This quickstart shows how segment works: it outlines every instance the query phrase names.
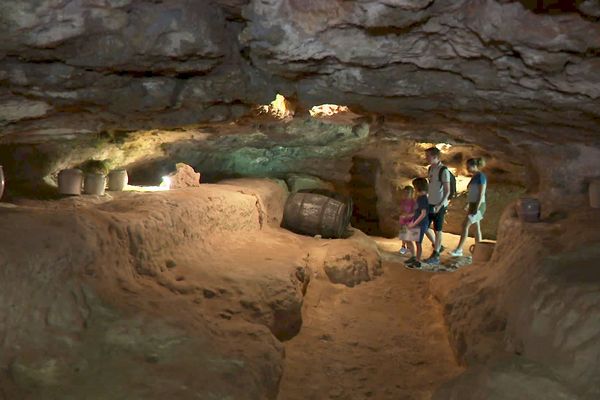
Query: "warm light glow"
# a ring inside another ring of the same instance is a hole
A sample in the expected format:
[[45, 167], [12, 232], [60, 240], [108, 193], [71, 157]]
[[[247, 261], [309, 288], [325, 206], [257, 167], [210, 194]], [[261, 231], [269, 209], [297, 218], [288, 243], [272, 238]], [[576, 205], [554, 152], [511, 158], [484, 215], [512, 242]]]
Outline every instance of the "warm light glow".
[[321, 105], [312, 107], [309, 112], [312, 117], [316, 117], [331, 116], [338, 113], [345, 112], [349, 112], [349, 108], [345, 106], [341, 106], [333, 104], [323, 104]]
[[171, 185], [171, 178], [167, 176], [164, 176], [163, 175], [161, 184], [158, 186], [165, 189], [163, 190], [169, 190]]
[[451, 168], [448, 168], [452, 171], [456, 178], [456, 185], [457, 193], [459, 194], [467, 191], [467, 186], [471, 179], [471, 177], [467, 176], [458, 175], [455, 169]]
[[166, 191], [170, 189], [171, 182], [171, 178], [167, 176], [164, 176], [160, 185], [158, 186], [142, 186], [128, 185], [123, 189], [126, 191], [143, 192]]
[[288, 107], [288, 103], [284, 96], [277, 94], [274, 100], [268, 105], [264, 105], [259, 107], [259, 112], [262, 113], [270, 114], [278, 118], [283, 119], [293, 115], [293, 111]]
[[156, 186], [143, 186], [127, 185], [124, 191], [142, 192], [146, 192], [165, 191], [170, 189], [166, 187]]
[[443, 154], [447, 153], [451, 150], [452, 146], [451, 144], [447, 143], [437, 143], [421, 142], [417, 142], [416, 145], [417, 149], [424, 150], [425, 150], [432, 147], [437, 147]]
[[443, 153], [448, 153], [453, 145], [446, 143], [440, 143], [435, 146]]

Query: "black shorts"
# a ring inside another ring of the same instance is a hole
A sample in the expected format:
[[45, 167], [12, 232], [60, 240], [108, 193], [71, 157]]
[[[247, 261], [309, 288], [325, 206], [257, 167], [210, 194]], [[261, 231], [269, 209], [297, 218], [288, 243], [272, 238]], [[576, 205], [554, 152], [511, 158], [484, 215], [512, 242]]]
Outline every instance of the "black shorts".
[[433, 222], [434, 231], [439, 232], [437, 231], [442, 231], [445, 217], [447, 209], [447, 207], [443, 207], [436, 213], [433, 212], [434, 206], [430, 204], [429, 209], [429, 219], [430, 223]]

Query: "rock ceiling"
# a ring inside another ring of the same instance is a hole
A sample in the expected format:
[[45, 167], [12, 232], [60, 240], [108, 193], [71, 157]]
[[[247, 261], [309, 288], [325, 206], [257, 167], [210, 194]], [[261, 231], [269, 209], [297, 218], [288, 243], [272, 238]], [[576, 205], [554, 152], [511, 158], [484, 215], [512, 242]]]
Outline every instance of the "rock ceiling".
[[0, 5], [0, 138], [5, 143], [63, 138], [104, 131], [176, 128], [200, 123], [230, 121], [250, 113], [257, 105], [269, 103], [279, 92], [300, 108], [326, 103], [347, 105], [355, 112], [377, 116], [391, 134], [409, 129], [437, 130], [471, 143], [485, 137], [492, 144], [574, 141], [597, 145], [600, 140], [600, 6], [597, 1], [580, 1], [575, 12], [534, 13], [527, 2], [484, 0], [235, 0], [205, 1], [181, 0], [157, 1], [105, 0], [3, 0]]

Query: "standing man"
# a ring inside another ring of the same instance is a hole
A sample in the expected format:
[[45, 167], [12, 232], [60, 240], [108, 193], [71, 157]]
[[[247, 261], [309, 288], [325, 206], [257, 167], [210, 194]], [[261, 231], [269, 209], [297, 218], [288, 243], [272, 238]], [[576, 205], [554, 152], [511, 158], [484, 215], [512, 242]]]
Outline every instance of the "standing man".
[[426, 263], [436, 265], [440, 262], [439, 256], [442, 249], [442, 232], [445, 215], [449, 204], [450, 188], [450, 173], [447, 167], [443, 165], [440, 159], [440, 150], [434, 146], [425, 151], [427, 160], [430, 166], [428, 175], [429, 181], [428, 199], [429, 203], [429, 221], [433, 223], [433, 228], [435, 232], [435, 238], [429, 229], [428, 236], [433, 244], [434, 250], [431, 256], [425, 260]]

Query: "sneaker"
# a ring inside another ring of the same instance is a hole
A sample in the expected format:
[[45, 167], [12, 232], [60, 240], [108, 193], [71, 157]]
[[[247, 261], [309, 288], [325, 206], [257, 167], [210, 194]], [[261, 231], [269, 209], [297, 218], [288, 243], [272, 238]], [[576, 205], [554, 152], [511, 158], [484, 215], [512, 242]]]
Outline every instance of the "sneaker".
[[455, 249], [448, 254], [453, 257], [459, 257], [463, 256], [463, 250], [461, 249]]
[[413, 256], [411, 257], [406, 261], [405, 262], [406, 265], [413, 264], [417, 262], [418, 262], [416, 258], [416, 257]]
[[440, 254], [444, 252], [445, 248], [442, 244], [440, 247], [439, 254], [440, 252]]
[[399, 252], [401, 255], [405, 255], [408, 251], [409, 250], [405, 247], [402, 247]]
[[423, 261], [426, 263], [432, 265], [438, 265], [440, 264], [440, 260], [438, 255], [435, 254], [430, 257], [427, 259]]
[[427, 259], [435, 258], [439, 258], [440, 254], [441, 253], [439, 253], [434, 250], [431, 254], [429, 258]]
[[413, 262], [415, 263], [406, 264], [406, 267], [410, 269], [421, 269], [422, 267], [422, 266], [421, 262], [417, 261]]

